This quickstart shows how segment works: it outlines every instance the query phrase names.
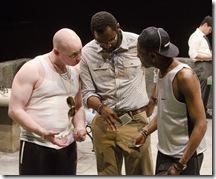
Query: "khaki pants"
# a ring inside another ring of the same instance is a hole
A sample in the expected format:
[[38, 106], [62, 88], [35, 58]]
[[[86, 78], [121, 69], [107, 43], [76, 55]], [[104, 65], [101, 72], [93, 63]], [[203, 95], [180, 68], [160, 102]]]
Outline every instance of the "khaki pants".
[[126, 125], [117, 128], [117, 131], [113, 131], [107, 130], [107, 124], [105, 120], [101, 116], [97, 114], [93, 120], [92, 124], [93, 138], [94, 147], [96, 156], [97, 166], [97, 170], [99, 175], [121, 175], [122, 164], [123, 162], [123, 156], [125, 161], [125, 167], [126, 175], [153, 175], [153, 169], [152, 154], [150, 142], [150, 137], [149, 135], [144, 145], [139, 148], [130, 148], [129, 146], [132, 142], [134, 138], [139, 134], [138, 130], [144, 126], [149, 123], [148, 119], [146, 115], [146, 111], [133, 116], [133, 121], [132, 121]]

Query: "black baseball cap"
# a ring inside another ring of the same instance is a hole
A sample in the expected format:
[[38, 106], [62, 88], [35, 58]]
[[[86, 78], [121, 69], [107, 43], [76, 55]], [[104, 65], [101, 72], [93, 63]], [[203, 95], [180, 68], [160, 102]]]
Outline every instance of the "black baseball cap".
[[147, 28], [142, 31], [138, 38], [138, 42], [140, 47], [145, 49], [155, 51], [159, 54], [166, 57], [174, 57], [178, 56], [179, 52], [179, 49], [175, 45], [170, 42], [170, 38], [167, 32], [162, 28], [157, 28], [152, 26]]

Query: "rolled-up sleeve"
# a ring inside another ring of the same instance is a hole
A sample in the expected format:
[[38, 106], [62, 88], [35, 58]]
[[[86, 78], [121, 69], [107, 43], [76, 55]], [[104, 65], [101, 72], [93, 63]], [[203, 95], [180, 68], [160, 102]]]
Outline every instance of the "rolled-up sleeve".
[[80, 69], [81, 73], [80, 71], [81, 85], [82, 89], [83, 101], [85, 107], [89, 107], [87, 105], [87, 101], [89, 97], [94, 96], [98, 96], [96, 97], [100, 98], [99, 95], [96, 94], [96, 88], [94, 83], [88, 66], [84, 56], [82, 56], [80, 63]]

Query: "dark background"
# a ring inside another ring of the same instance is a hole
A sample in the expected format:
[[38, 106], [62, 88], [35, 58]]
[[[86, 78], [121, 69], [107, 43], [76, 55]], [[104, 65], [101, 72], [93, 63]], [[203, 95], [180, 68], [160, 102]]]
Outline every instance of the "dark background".
[[[168, 31], [172, 42], [178, 46], [180, 50], [179, 56], [184, 57], [188, 57], [188, 47], [187, 42], [190, 35], [199, 25], [203, 18], [207, 15], [212, 15], [212, 0], [180, 0], [178, 1], [174, 0], [170, 1], [160, 0], [156, 1], [134, 0], [130, 1], [116, 0], [56, 0], [50, 1], [13, 0], [7, 0], [0, 5], [0, 61], [14, 60], [20, 58], [32, 58], [37, 55], [49, 52], [52, 48], [52, 38], [55, 32], [61, 28], [66, 27], [75, 30], [80, 37], [84, 45], [93, 38], [93, 37], [90, 31], [90, 20], [92, 15], [98, 11], [105, 10], [111, 12], [118, 20], [123, 30], [134, 32], [139, 34], [142, 30], [144, 28], [151, 26], [161, 27]], [[212, 38], [210, 35], [210, 41]]]

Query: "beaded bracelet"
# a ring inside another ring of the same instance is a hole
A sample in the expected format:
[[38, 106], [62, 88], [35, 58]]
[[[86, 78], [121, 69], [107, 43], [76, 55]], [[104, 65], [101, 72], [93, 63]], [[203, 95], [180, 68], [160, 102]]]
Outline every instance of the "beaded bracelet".
[[148, 135], [148, 131], [146, 129], [142, 128], [141, 127], [140, 131], [142, 135], [146, 138]]

